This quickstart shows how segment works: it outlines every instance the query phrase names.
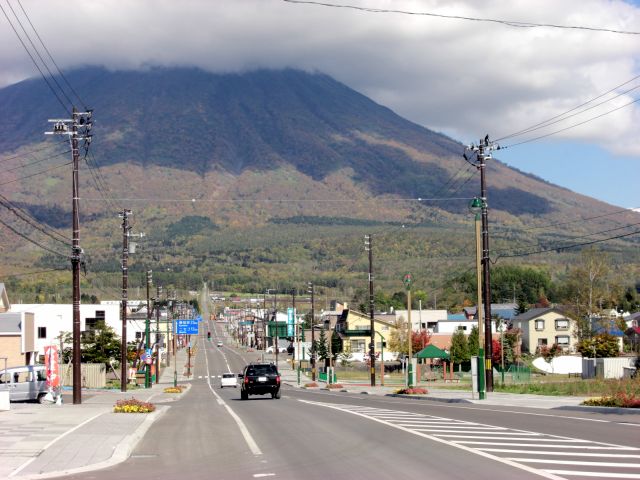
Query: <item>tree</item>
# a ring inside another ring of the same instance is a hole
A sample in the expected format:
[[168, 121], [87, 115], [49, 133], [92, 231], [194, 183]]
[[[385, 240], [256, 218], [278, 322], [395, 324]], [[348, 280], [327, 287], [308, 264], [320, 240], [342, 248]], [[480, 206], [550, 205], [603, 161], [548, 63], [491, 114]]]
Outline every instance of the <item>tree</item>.
[[102, 363], [109, 366], [110, 360], [120, 358], [121, 344], [120, 338], [116, 335], [115, 331], [102, 320], [97, 322], [93, 335], [86, 335], [82, 340], [82, 344], [81, 361], [88, 363]]
[[407, 323], [404, 318], [400, 318], [397, 324], [397, 328], [393, 329], [387, 341], [387, 344], [390, 351], [395, 352], [403, 356], [408, 354], [407, 333]]
[[450, 357], [453, 363], [459, 364], [468, 362], [470, 359], [468, 344], [464, 331], [459, 329], [453, 335], [451, 341], [450, 353]]
[[617, 338], [610, 334], [606, 333], [602, 333], [594, 336], [594, 337], [581, 340], [578, 344], [577, 349], [582, 355], [582, 356], [591, 358], [596, 357], [615, 357], [619, 356], [619, 344]]
[[329, 355], [328, 351], [326, 334], [324, 329], [322, 329], [318, 340], [316, 340], [316, 345], [315, 349], [317, 356], [320, 360], [326, 360]]
[[426, 329], [423, 329], [419, 332], [412, 332], [412, 350], [414, 354], [419, 351], [423, 349], [424, 347], [430, 343], [431, 335]]
[[467, 339], [468, 349], [470, 356], [474, 356], [478, 355], [479, 347], [479, 334], [478, 327], [474, 325]]
[[344, 350], [338, 356], [341, 366], [346, 367], [350, 366], [353, 359], [353, 354], [352, 356], [351, 350], [349, 346], [345, 346]]

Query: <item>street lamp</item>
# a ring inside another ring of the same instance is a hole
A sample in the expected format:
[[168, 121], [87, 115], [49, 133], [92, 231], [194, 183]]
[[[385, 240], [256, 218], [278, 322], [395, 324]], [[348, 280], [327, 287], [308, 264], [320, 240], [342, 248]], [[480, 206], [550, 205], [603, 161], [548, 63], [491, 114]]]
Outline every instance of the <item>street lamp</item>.
[[485, 367], [483, 341], [483, 314], [482, 291], [482, 275], [481, 260], [482, 256], [481, 233], [481, 216], [483, 208], [483, 202], [480, 198], [476, 197], [471, 202], [469, 209], [475, 216], [476, 259], [477, 287], [477, 307], [476, 312], [478, 319], [478, 358], [477, 362], [478, 376], [478, 391], [480, 399], [485, 399]]

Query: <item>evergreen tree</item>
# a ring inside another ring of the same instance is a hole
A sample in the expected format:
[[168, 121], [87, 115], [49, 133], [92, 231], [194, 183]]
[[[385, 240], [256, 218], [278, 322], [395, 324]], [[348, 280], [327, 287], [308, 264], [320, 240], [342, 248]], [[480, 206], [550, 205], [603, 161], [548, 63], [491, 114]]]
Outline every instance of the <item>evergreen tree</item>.
[[324, 328], [320, 332], [320, 336], [316, 343], [316, 348], [317, 358], [321, 360], [327, 359], [329, 354], [328, 351], [326, 334]]
[[473, 327], [467, 339], [468, 351], [470, 356], [477, 356], [479, 348], [479, 332], [477, 326], [473, 326]]
[[468, 344], [464, 331], [459, 329], [453, 334], [451, 342], [450, 352], [450, 356], [453, 363], [461, 364], [469, 361], [470, 359]]

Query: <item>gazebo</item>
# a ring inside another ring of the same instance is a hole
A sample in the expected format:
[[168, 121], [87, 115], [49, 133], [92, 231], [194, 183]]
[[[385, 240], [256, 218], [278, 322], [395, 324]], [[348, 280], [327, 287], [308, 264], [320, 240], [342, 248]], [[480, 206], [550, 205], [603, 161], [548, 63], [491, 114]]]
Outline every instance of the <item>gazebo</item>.
[[[415, 357], [421, 359], [427, 359], [431, 360], [436, 359], [441, 359], [445, 362], [443, 370], [443, 379], [445, 380], [453, 378], [453, 365], [451, 362], [450, 372], [447, 372], [447, 367], [446, 362], [450, 360], [450, 355], [445, 351], [432, 344], [430, 344], [415, 354]], [[437, 380], [432, 375], [430, 379]]]

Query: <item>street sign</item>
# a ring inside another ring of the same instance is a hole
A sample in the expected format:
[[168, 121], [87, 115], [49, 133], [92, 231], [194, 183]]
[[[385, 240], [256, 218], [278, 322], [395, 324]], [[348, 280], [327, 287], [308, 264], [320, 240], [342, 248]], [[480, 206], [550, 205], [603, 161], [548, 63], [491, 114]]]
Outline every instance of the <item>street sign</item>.
[[195, 319], [185, 319], [183, 320], [176, 320], [176, 334], [183, 335], [198, 334], [198, 321]]
[[290, 306], [287, 310], [287, 336], [292, 337], [295, 335], [295, 309], [291, 307]]

